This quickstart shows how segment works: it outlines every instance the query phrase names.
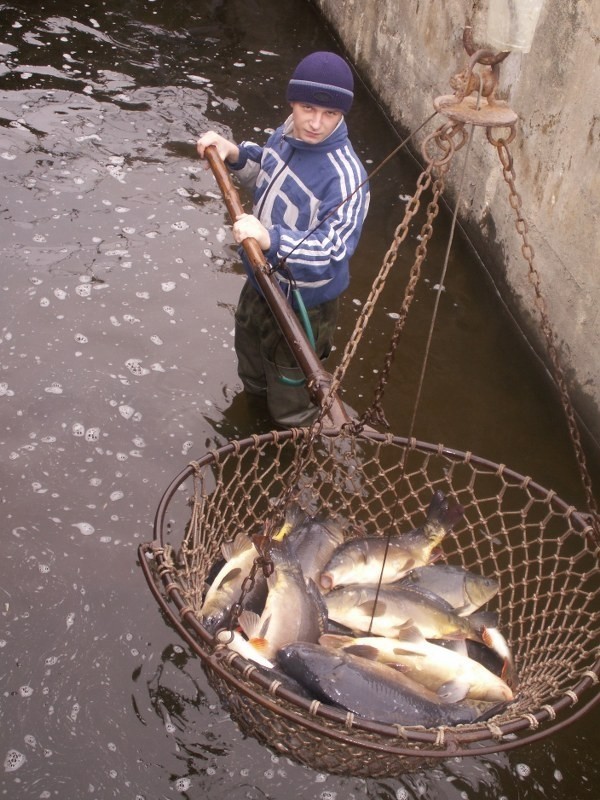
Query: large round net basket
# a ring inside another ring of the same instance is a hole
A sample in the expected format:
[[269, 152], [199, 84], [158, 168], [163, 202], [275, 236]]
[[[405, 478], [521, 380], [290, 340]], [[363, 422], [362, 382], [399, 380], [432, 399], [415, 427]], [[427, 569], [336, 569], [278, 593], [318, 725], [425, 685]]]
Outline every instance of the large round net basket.
[[[307, 430], [268, 433], [229, 443], [187, 466], [170, 484], [157, 510], [154, 541], [140, 549], [140, 558], [149, 585], [173, 626], [201, 659], [210, 684], [243, 732], [298, 762], [332, 773], [374, 777], [392, 776], [434, 759], [460, 755], [475, 755], [511, 749], [553, 733], [586, 712], [598, 699], [598, 631], [600, 579], [597, 543], [585, 518], [553, 493], [505, 467], [447, 448], [383, 434], [321, 436], [314, 442], [299, 481], [294, 471], [297, 450], [307, 438]], [[378, 723], [298, 695], [230, 649], [215, 642], [199, 616], [206, 580], [220, 553], [220, 546], [241, 531], [259, 532], [293, 477], [296, 501], [309, 512], [321, 511], [382, 536], [392, 527], [411, 529], [422, 524], [433, 492], [439, 489], [465, 507], [464, 518], [442, 542], [441, 560], [496, 578], [501, 588], [492, 602], [512, 651], [519, 679], [514, 702], [486, 722], [432, 729]]]

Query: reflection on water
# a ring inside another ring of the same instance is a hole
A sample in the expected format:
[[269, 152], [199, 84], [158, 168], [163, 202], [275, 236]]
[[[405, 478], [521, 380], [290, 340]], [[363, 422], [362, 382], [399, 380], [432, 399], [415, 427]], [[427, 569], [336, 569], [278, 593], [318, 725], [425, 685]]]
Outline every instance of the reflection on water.
[[[135, 562], [137, 543], [151, 539], [153, 513], [167, 484], [191, 459], [228, 438], [268, 428], [264, 413], [240, 399], [233, 349], [233, 310], [243, 280], [214, 181], [194, 156], [194, 140], [207, 127], [260, 137], [284, 116], [283, 81], [302, 54], [334, 45], [306, 1], [151, 0], [91, 2], [81, 5], [50, 1], [3, 3], [0, 21], [0, 169], [2, 176], [0, 231], [3, 250], [0, 394], [4, 539], [0, 593], [3, 627], [0, 637], [3, 719], [2, 796], [20, 798], [156, 798], [171, 797], [284, 798], [290, 793], [327, 800], [342, 798], [592, 797], [598, 771], [593, 754], [593, 719], [583, 721], [569, 735], [508, 756], [452, 761], [435, 769], [385, 781], [333, 778], [289, 763], [241, 736], [207, 684], [201, 666], [164, 622]], [[418, 438], [474, 450], [578, 498], [559, 412], [468, 253], [458, 250], [449, 274], [440, 319], [444, 332], [432, 360], [431, 385], [419, 417]], [[400, 216], [416, 172], [411, 162], [399, 161], [374, 185], [372, 210], [343, 310], [338, 352], [348, 334]], [[422, 352], [422, 335], [437, 278], [434, 267], [417, 299], [389, 392], [388, 416], [398, 434], [405, 432]], [[365, 404], [398, 307], [410, 256], [401, 262], [345, 386], [349, 403]], [[349, 126], [366, 163], [377, 164], [395, 145], [396, 137], [360, 86]]]

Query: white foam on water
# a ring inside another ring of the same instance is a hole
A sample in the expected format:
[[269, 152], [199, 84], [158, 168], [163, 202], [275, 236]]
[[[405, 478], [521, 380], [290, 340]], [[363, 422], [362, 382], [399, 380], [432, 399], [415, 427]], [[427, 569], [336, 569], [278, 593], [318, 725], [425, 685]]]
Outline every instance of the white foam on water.
[[125, 365], [130, 372], [134, 375], [140, 377], [149, 374], [150, 371], [142, 366], [140, 359], [132, 358], [126, 361]]
[[176, 283], [173, 281], [162, 282], [161, 287], [164, 292], [169, 292], [173, 291], [176, 287]]
[[72, 526], [78, 528], [83, 535], [87, 536], [92, 535], [95, 531], [94, 526], [87, 522], [81, 522], [77, 523], [73, 523]]
[[49, 393], [50, 394], [61, 394], [63, 393], [63, 389], [61, 385], [61, 384], [55, 382], [50, 385], [50, 386], [45, 388], [45, 392]]
[[4, 761], [4, 768], [6, 772], [12, 772], [17, 770], [22, 767], [26, 760], [26, 755], [15, 749], [10, 749], [7, 754]]
[[100, 435], [100, 427], [89, 427], [85, 432], [85, 437], [86, 441], [91, 442], [98, 442]]
[[527, 764], [523, 763], [518, 763], [515, 768], [517, 775], [522, 778], [528, 777], [531, 773], [531, 768]]

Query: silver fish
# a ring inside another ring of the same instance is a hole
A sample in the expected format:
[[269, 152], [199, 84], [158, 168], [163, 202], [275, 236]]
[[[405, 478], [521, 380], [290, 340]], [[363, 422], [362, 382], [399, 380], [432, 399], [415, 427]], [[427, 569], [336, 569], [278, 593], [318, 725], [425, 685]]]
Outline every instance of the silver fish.
[[467, 616], [482, 607], [498, 593], [499, 585], [497, 580], [464, 569], [464, 568], [447, 564], [429, 564], [413, 569], [400, 579], [400, 585], [412, 585], [433, 592], [451, 604], [460, 616]]
[[[204, 624], [209, 630], [214, 631], [226, 622], [231, 606], [239, 600], [243, 582], [250, 572], [258, 553], [253, 542], [241, 531], [232, 542], [223, 543], [221, 550], [225, 559], [225, 563], [214, 578], [206, 594], [200, 613]], [[266, 582], [260, 570], [256, 575], [255, 585], [251, 595], [245, 599], [252, 608], [262, 608], [267, 594]]]
[[358, 638], [326, 634], [320, 638], [319, 643], [332, 648], [340, 648], [345, 652], [395, 667], [405, 675], [423, 685], [444, 701], [452, 703], [466, 699], [496, 702], [505, 702], [513, 700], [513, 692], [505, 682], [476, 661], [426, 640], [417, 629], [403, 632], [400, 639], [371, 636]]
[[404, 630], [417, 627], [426, 639], [463, 639], [470, 638], [483, 642], [482, 633], [487, 618], [483, 616], [466, 618], [461, 617], [444, 601], [407, 587], [393, 586], [354, 586], [336, 588], [325, 596], [329, 618], [353, 631], [364, 632], [392, 638], [399, 638]]
[[374, 584], [381, 582], [385, 584], [396, 581], [410, 570], [428, 563], [434, 549], [462, 516], [463, 510], [459, 504], [450, 504], [443, 493], [438, 490], [434, 494], [429, 507], [424, 525], [407, 533], [391, 536], [369, 536], [348, 540], [337, 549], [321, 574], [320, 585], [325, 590], [330, 590], [338, 586], [357, 583]]
[[472, 722], [479, 716], [479, 711], [467, 704], [442, 702], [434, 693], [397, 671], [385, 665], [313, 643], [295, 642], [282, 648], [277, 655], [277, 660], [282, 670], [303, 685], [316, 699], [345, 709], [363, 717], [385, 723], [431, 727], [460, 724]]
[[268, 579], [268, 594], [264, 609], [260, 616], [252, 611], [245, 610], [240, 613], [239, 622], [250, 643], [267, 659], [272, 660], [281, 647], [293, 641], [300, 641], [316, 642], [325, 629], [327, 617], [327, 610], [317, 586], [311, 579], [305, 580], [298, 560], [291, 554], [289, 546], [284, 542], [276, 542], [271, 540], [266, 543], [265, 555], [269, 555], [274, 565], [274, 572]]
[[289, 543], [291, 551], [297, 558], [301, 566], [305, 578], [311, 578], [318, 584], [323, 569], [330, 559], [337, 547], [344, 542], [344, 529], [341, 521], [318, 516], [309, 516], [297, 510], [293, 510], [286, 515], [286, 521], [278, 533], [273, 538], [277, 541], [281, 541], [285, 537]]

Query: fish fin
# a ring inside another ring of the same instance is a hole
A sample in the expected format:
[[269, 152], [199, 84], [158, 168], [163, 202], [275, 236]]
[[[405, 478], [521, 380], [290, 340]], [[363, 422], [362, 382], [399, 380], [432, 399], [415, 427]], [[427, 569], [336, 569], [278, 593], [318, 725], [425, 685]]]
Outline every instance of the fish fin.
[[[442, 526], [446, 532], [450, 531], [458, 521], [464, 515], [464, 509], [460, 504], [456, 503], [450, 504], [445, 494], [440, 490], [436, 490], [429, 505], [427, 513], [427, 522], [436, 524]], [[440, 537], [436, 536], [436, 541]]]
[[440, 520], [441, 525], [447, 532], [452, 530], [454, 527], [464, 515], [464, 510], [463, 506], [457, 503], [455, 503], [451, 505], [450, 504], [443, 514]]
[[385, 603], [380, 600], [376, 603], [372, 600], [370, 600], [359, 604], [357, 607], [362, 614], [371, 618], [384, 617], [387, 611], [387, 607]]
[[[384, 663], [386, 667], [388, 667], [401, 674], [408, 673], [410, 668], [405, 662], [397, 662], [385, 661]], [[410, 653], [411, 659], [414, 655], [414, 653]]]
[[343, 647], [344, 652], [372, 661], [378, 661], [378, 651], [375, 646], [355, 644]]
[[[489, 611], [479, 611], [473, 614], [472, 614], [467, 617], [470, 625], [478, 632], [483, 635], [483, 632], [488, 628], [498, 628], [499, 616], [497, 612]], [[489, 643], [484, 640], [484, 643], [488, 644]]]
[[250, 638], [249, 642], [257, 651], [261, 655], [269, 651], [269, 643], [267, 639], [260, 637], [255, 638]]
[[331, 648], [332, 649], [340, 649], [354, 642], [354, 637], [341, 634], [324, 634], [319, 637], [319, 642], [322, 646]]
[[441, 490], [436, 490], [433, 495], [427, 510], [427, 520], [439, 522], [442, 514], [448, 507], [446, 496]]
[[413, 619], [411, 618], [402, 623], [397, 626], [398, 633], [396, 638], [400, 639], [404, 638], [405, 633], [410, 637], [415, 629], [420, 631], [416, 625]]
[[311, 577], [306, 580], [307, 591], [309, 595], [313, 600], [317, 608], [319, 619], [319, 627], [322, 634], [326, 631], [328, 620], [328, 609], [324, 598], [315, 582]]
[[252, 542], [245, 533], [241, 530], [232, 541], [224, 542], [221, 547], [221, 551], [226, 561], [252, 547]]
[[515, 668], [513, 663], [508, 659], [504, 659], [504, 660], [500, 676], [512, 692], [518, 687], [518, 682]]
[[[416, 643], [422, 643], [426, 641], [420, 629], [416, 626], [412, 620], [408, 620], [401, 628], [398, 638], [401, 641]], [[393, 652], [396, 652], [395, 648]]]
[[257, 635], [259, 631], [261, 619], [259, 615], [245, 608], [240, 614], [238, 619], [240, 627], [247, 637], [249, 639]]
[[437, 691], [437, 694], [441, 700], [450, 703], [454, 703], [463, 700], [467, 696], [469, 689], [469, 684], [458, 679], [454, 679], [448, 681], [440, 686]]

